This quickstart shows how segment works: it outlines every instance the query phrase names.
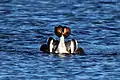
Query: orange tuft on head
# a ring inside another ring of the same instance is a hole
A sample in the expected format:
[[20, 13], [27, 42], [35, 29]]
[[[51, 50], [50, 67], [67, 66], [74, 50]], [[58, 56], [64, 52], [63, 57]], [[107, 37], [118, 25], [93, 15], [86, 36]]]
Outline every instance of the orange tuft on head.
[[68, 29], [68, 27], [59, 25], [58, 27], [55, 27], [55, 35], [59, 37], [61, 37], [63, 34], [64, 37], [68, 37], [71, 32], [69, 27]]
[[66, 37], [68, 37], [71, 32], [70, 29], [71, 28], [65, 27], [64, 28], [63, 36]]

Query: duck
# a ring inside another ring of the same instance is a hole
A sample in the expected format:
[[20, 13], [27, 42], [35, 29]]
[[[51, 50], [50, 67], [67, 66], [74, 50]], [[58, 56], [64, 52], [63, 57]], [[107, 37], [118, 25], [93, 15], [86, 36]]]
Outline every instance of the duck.
[[74, 54], [82, 54], [80, 55], [85, 54], [83, 48], [79, 48], [78, 45], [78, 44], [77, 40], [73, 39], [68, 41], [65, 41], [65, 37], [66, 39], [71, 33], [71, 31], [69, 27], [58, 25], [60, 26], [55, 27], [54, 30], [55, 35], [60, 39], [58, 40], [56, 40], [52, 37], [48, 38], [47, 43], [48, 44], [42, 44], [40, 48], [41, 51], [49, 53], [62, 54], [71, 54], [69, 55]]

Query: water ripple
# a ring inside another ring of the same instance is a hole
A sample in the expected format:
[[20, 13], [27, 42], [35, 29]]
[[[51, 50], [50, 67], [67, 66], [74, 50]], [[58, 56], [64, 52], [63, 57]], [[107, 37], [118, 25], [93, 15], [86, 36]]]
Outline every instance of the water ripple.
[[[69, 0], [35, 0], [37, 1], [31, 0], [0, 0], [0, 66], [0, 79], [3, 80], [8, 79], [12, 80], [16, 80], [20, 79], [22, 80], [31, 79], [40, 80], [38, 79], [45, 80], [58, 80], [56, 79], [65, 80], [79, 80], [98, 79], [105, 80], [109, 79], [118, 80], [120, 79], [120, 70], [119, 66], [120, 62], [119, 58], [120, 58], [119, 54], [120, 52], [119, 48], [120, 42], [120, 27], [119, 29], [120, 21], [120, 1], [112, 0]], [[86, 56], [81, 56], [75, 55], [63, 58], [58, 57], [60, 56], [50, 55], [46, 54], [40, 51], [39, 50], [41, 44], [46, 43], [48, 37], [53, 37], [58, 39], [54, 34], [54, 27], [61, 24], [70, 27], [72, 32], [68, 39], [74, 38], [77, 39], [80, 47], [84, 48]]]

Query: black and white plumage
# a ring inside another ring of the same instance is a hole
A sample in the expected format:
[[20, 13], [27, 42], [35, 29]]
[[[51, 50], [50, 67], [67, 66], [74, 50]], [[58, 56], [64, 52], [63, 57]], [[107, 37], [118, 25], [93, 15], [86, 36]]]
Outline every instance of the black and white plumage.
[[60, 39], [61, 40], [56, 40], [51, 37], [48, 39], [47, 44], [43, 44], [40, 49], [42, 51], [50, 53], [54, 53], [63, 54], [63, 53], [66, 54], [84, 54], [84, 50], [82, 48], [78, 48], [78, 44], [77, 40], [73, 39], [69, 41], [65, 41], [65, 38], [69, 36], [71, 31], [70, 32], [70, 28], [61, 26], [60, 24], [58, 27], [55, 27], [55, 31], [56, 37], [57, 35]]

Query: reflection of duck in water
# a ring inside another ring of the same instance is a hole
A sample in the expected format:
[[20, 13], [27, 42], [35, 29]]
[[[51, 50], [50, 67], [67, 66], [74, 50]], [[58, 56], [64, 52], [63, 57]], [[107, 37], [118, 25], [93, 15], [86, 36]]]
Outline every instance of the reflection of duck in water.
[[84, 50], [82, 48], [78, 48], [78, 45], [77, 40], [73, 39], [70, 41], [65, 42], [64, 38], [67, 38], [70, 34], [71, 33], [70, 28], [63, 26], [59, 25], [58, 27], [55, 27], [55, 31], [56, 37], [57, 35], [60, 39], [60, 41], [56, 40], [51, 37], [49, 38], [47, 44], [43, 44], [40, 49], [42, 51], [50, 53], [56, 53], [63, 54], [61, 53], [70, 54], [84, 54]]

